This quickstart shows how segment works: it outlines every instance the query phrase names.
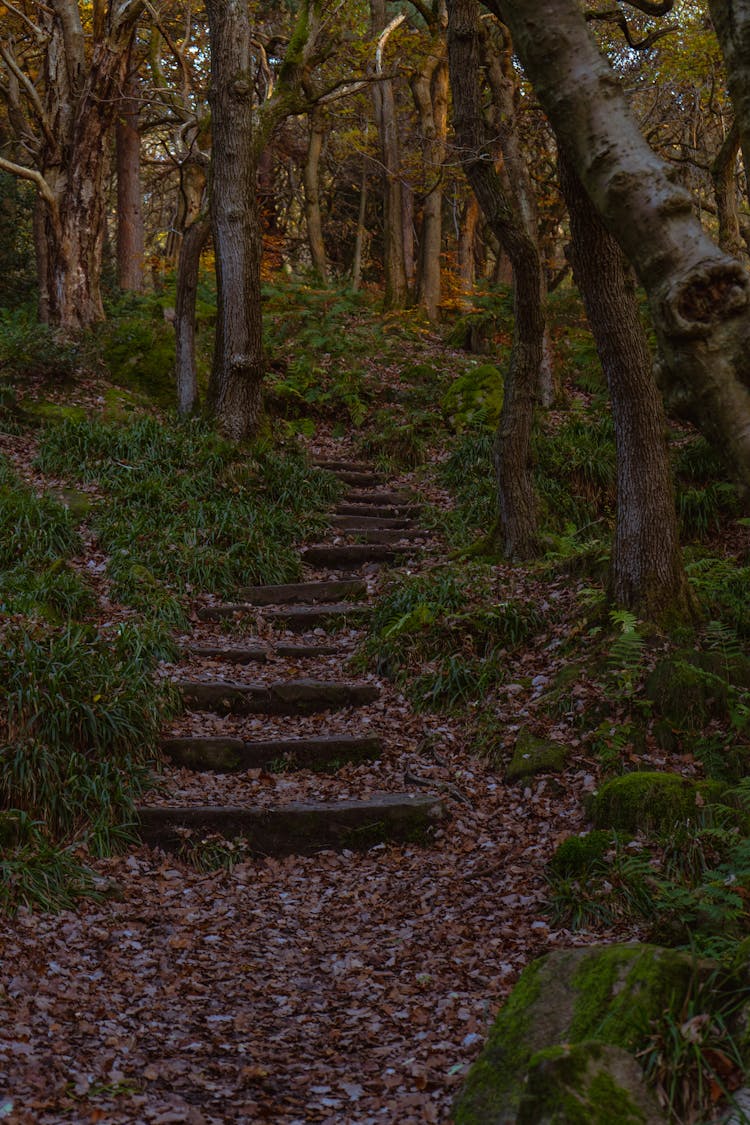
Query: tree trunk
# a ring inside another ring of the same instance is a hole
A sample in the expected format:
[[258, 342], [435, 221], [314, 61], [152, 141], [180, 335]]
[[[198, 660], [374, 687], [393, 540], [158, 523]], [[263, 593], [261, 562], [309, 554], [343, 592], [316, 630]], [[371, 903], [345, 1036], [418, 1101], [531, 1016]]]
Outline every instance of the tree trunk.
[[366, 233], [367, 189], [366, 157], [363, 163], [358, 218], [352, 269], [352, 287], [355, 292], [360, 288]]
[[46, 325], [50, 323], [49, 274], [49, 267], [47, 257], [48, 247], [46, 233], [46, 222], [47, 204], [39, 195], [35, 201], [33, 216], [33, 236], [35, 251], [36, 270], [38, 287], [37, 314], [39, 322]]
[[742, 241], [740, 231], [735, 174], [737, 158], [740, 145], [739, 130], [735, 119], [710, 167], [710, 171], [716, 205], [719, 230], [718, 235], [718, 243], [722, 250], [736, 257], [741, 253]]
[[326, 131], [326, 119], [324, 110], [318, 106], [308, 115], [310, 127], [307, 156], [304, 168], [303, 178], [308, 240], [313, 270], [325, 286], [328, 282], [328, 269], [323, 232], [320, 202], [319, 177], [320, 160]]
[[166, 239], [165, 256], [169, 263], [175, 264], [179, 257], [181, 241], [185, 230], [197, 220], [201, 212], [207, 181], [205, 159], [192, 153], [179, 164], [179, 179], [177, 200]]
[[131, 82], [118, 111], [115, 142], [117, 182], [117, 261], [118, 285], [122, 291], [142, 292], [144, 283], [143, 268], [145, 252], [142, 194], [140, 178], [140, 134], [138, 126], [139, 104], [134, 95], [134, 88]]
[[630, 609], [646, 620], [658, 621], [686, 614], [690, 606], [687, 583], [682, 562], [663, 404], [653, 376], [652, 357], [639, 314], [634, 280], [619, 245], [604, 225], [563, 153], [559, 158], [559, 179], [569, 211], [572, 243], [571, 262], [610, 391], [617, 453], [617, 516], [610, 574], [610, 595], [615, 603]]
[[522, 207], [506, 182], [502, 182], [496, 169], [493, 149], [496, 134], [484, 120], [480, 101], [479, 74], [482, 61], [482, 31], [477, 0], [453, 0], [449, 7], [448, 50], [454, 109], [454, 125], [464, 170], [489, 226], [510, 259], [514, 270], [514, 339], [506, 378], [503, 408], [496, 437], [495, 458], [498, 485], [499, 539], [504, 553], [511, 558], [530, 557], [537, 549], [537, 508], [533, 479], [530, 440], [543, 354], [544, 323], [541, 264], [534, 238], [530, 235]]
[[[400, 151], [393, 84], [389, 78], [373, 82], [372, 93], [375, 119], [379, 138], [383, 193], [383, 256], [385, 295], [384, 304], [385, 309], [404, 308], [408, 297], [408, 289], [404, 250], [403, 210]], [[372, 26], [376, 33], [384, 29], [386, 24], [385, 0], [371, 0]]]
[[727, 75], [727, 83], [733, 105], [749, 193], [750, 189], [750, 3], [746, 0], [709, 0], [708, 6], [725, 64]]
[[180, 417], [186, 417], [194, 413], [198, 405], [198, 392], [195, 353], [195, 307], [201, 254], [208, 240], [211, 229], [210, 219], [202, 215], [184, 232], [178, 261], [174, 328], [176, 348], [175, 363], [178, 409]]
[[512, 30], [516, 50], [552, 125], [594, 205], [632, 263], [648, 295], [666, 382], [673, 400], [682, 400], [683, 410], [726, 457], [738, 479], [750, 488], [750, 365], [748, 301], [750, 278], [737, 260], [722, 252], [701, 228], [689, 193], [673, 181], [673, 172], [647, 144], [629, 110], [622, 87], [591, 36], [576, 0], [526, 0], [522, 5], [505, 0], [491, 0]]
[[420, 122], [422, 150], [423, 174], [427, 182], [422, 208], [422, 217], [417, 295], [417, 302], [423, 305], [431, 322], [437, 324], [441, 294], [441, 269], [443, 178], [442, 172], [447, 136], [448, 70], [446, 61], [443, 56], [444, 44], [442, 38], [433, 40], [433, 47], [424, 66], [412, 77], [411, 87]]
[[458, 249], [458, 269], [462, 287], [462, 304], [468, 308], [472, 303], [471, 297], [476, 280], [475, 245], [479, 214], [479, 206], [473, 190], [466, 200], [462, 210], [459, 226]]
[[261, 390], [264, 372], [260, 288], [261, 236], [255, 186], [256, 159], [253, 147], [253, 83], [250, 65], [250, 25], [247, 5], [241, 0], [207, 0], [211, 53], [212, 166], [211, 189], [212, 228], [216, 265], [217, 289], [217, 317], [215, 354], [209, 389], [210, 405], [220, 430], [235, 441], [248, 438], [258, 430], [262, 406]]

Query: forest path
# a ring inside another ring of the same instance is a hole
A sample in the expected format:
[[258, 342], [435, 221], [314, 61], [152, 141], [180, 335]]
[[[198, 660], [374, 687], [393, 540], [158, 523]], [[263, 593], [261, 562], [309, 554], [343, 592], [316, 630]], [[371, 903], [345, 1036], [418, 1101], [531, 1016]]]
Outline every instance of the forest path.
[[[185, 856], [141, 845], [95, 864], [116, 894], [55, 916], [21, 912], [5, 926], [0, 964], [0, 1005], [6, 996], [16, 1016], [13, 1043], [0, 1043], [6, 1085], [19, 1108], [10, 1125], [105, 1122], [109, 1125], [372, 1125], [448, 1123], [454, 1094], [481, 1048], [495, 1012], [525, 963], [543, 951], [589, 938], [552, 931], [544, 912], [544, 865], [559, 838], [582, 829], [580, 767], [572, 767], [562, 784], [544, 779], [507, 785], [498, 766], [478, 757], [465, 719], [416, 711], [394, 683], [368, 670], [349, 671], [365, 619], [388, 571], [377, 561], [340, 569], [309, 563], [305, 584], [262, 592], [239, 591], [233, 608], [201, 598], [180, 665], [164, 672], [187, 682], [187, 693], [220, 680], [237, 685], [223, 711], [189, 710], [165, 730], [163, 786], [149, 806], [173, 825], [200, 808], [268, 811], [317, 803], [343, 814], [321, 851], [257, 857], [232, 841], [237, 824], [213, 823], [206, 843], [192, 849], [181, 835]], [[381, 843], [361, 835], [354, 848], [347, 809], [383, 796], [397, 803], [404, 796], [446, 816], [429, 822], [428, 842], [385, 842], [381, 814], [376, 821]], [[357, 488], [337, 507], [326, 546], [394, 547], [353, 541], [352, 529], [413, 531], [420, 519], [415, 503], [362, 502], [384, 487]], [[257, 712], [276, 686], [299, 680], [364, 689], [357, 705], [298, 714]], [[441, 545], [418, 540], [401, 561], [406, 576], [440, 564]], [[511, 750], [523, 706], [515, 695], [491, 717], [502, 743]], [[512, 675], [532, 679], [548, 656], [522, 653]], [[514, 570], [498, 569], [498, 597], [518, 580]], [[289, 828], [277, 821], [276, 829], [288, 852]]]
[[[256, 586], [237, 590], [237, 601], [198, 607], [198, 622], [221, 622], [244, 631], [251, 622], [260, 636], [243, 636], [241, 646], [192, 643], [185, 647], [191, 675], [176, 680], [189, 723], [196, 722], [198, 729], [165, 740], [163, 748], [166, 758], [183, 771], [237, 775], [253, 770], [288, 774], [298, 768], [334, 774], [340, 766], [378, 757], [383, 751], [383, 740], [357, 731], [357, 711], [380, 699], [380, 688], [374, 683], [353, 682], [346, 667], [361, 626], [371, 611], [376, 571], [414, 556], [426, 534], [415, 521], [419, 508], [408, 493], [389, 488], [374, 467], [350, 460], [316, 460], [315, 466], [331, 472], [350, 489], [330, 518], [334, 522], [327, 540], [301, 549], [306, 574], [301, 582], [275, 586]], [[362, 850], [384, 842], [425, 842], [445, 811], [439, 797], [421, 792], [393, 790], [361, 797], [287, 801], [276, 804], [248, 804], [241, 798], [228, 802], [173, 803], [167, 781], [166, 803], [139, 809], [141, 839], [150, 846], [194, 855], [206, 847], [221, 849], [221, 837], [255, 856], [311, 854], [327, 848]], [[203, 714], [219, 717], [315, 717], [313, 730], [301, 734], [294, 726], [262, 739], [199, 733]], [[322, 657], [329, 657], [325, 677], [299, 676], [300, 667]], [[340, 712], [350, 733], [330, 733], [327, 719], [332, 712]], [[215, 666], [233, 668], [234, 675], [215, 678]], [[336, 633], [347, 628], [348, 645], [335, 644]], [[369, 582], [352, 570], [368, 568]], [[292, 644], [291, 634], [301, 634], [300, 643]]]

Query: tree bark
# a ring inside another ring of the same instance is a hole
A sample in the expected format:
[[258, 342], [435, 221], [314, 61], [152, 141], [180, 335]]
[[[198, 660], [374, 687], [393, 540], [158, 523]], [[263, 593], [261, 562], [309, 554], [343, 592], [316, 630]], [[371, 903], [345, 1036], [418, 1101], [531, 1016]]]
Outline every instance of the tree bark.
[[682, 401], [683, 410], [726, 457], [739, 481], [750, 489], [750, 317], [748, 313], [750, 278], [739, 262], [720, 250], [702, 229], [689, 193], [673, 181], [671, 168], [648, 146], [629, 110], [622, 87], [591, 36], [576, 0], [492, 0], [491, 4], [510, 25], [518, 55], [552, 125], [594, 205], [632, 263], [648, 295], [666, 383], [673, 401]]
[[[54, 0], [49, 7], [39, 6], [38, 16], [44, 48], [41, 64], [15, 85], [22, 89], [30, 110], [27, 116], [18, 93], [4, 91], [13, 103], [9, 115], [28, 152], [33, 153], [33, 166], [14, 165], [0, 158], [0, 166], [35, 183], [45, 209], [36, 229], [37, 243], [46, 242], [45, 254], [37, 257], [44, 276], [40, 278], [40, 291], [46, 295], [49, 321], [70, 335], [104, 318], [100, 289], [100, 274], [106, 215], [105, 189], [109, 163], [109, 140], [127, 70], [135, 24], [143, 8], [142, 0], [124, 0], [118, 5], [99, 5], [92, 42], [88, 43], [76, 0]], [[15, 47], [9, 38], [3, 46], [10, 58]]]
[[709, 0], [708, 6], [725, 64], [730, 95], [734, 109], [746, 176], [748, 180], [748, 190], [750, 194], [750, 3], [746, 0]]
[[250, 67], [250, 21], [245, 0], [207, 0], [211, 54], [212, 165], [211, 184], [212, 229], [216, 262], [217, 292], [217, 318], [215, 353], [209, 389], [209, 403], [220, 431], [234, 440], [246, 439], [256, 433], [262, 410], [261, 388], [264, 373], [260, 289], [261, 236], [255, 186], [256, 155], [253, 145], [253, 82]]
[[175, 364], [178, 410], [179, 415], [184, 418], [194, 413], [198, 405], [198, 390], [195, 354], [195, 307], [201, 254], [208, 240], [211, 230], [210, 219], [201, 215], [184, 233], [178, 262], [175, 313], [175, 341], [176, 345]]
[[433, 38], [431, 49], [424, 66], [412, 76], [411, 87], [420, 122], [423, 171], [427, 184], [422, 206], [422, 219], [419, 249], [419, 269], [417, 287], [417, 302], [423, 306], [431, 323], [437, 323], [441, 296], [441, 271], [443, 176], [442, 167], [445, 155], [447, 133], [448, 69], [444, 53], [444, 41], [441, 35]]
[[328, 282], [328, 266], [325, 247], [320, 201], [320, 161], [326, 130], [326, 117], [323, 108], [317, 105], [309, 115], [309, 135], [307, 155], [303, 174], [303, 178], [308, 240], [313, 270], [325, 286]]
[[563, 153], [559, 154], [559, 179], [569, 211], [572, 243], [571, 262], [610, 391], [617, 455], [617, 515], [610, 573], [610, 596], [616, 604], [630, 609], [645, 620], [657, 621], [686, 615], [691, 605], [680, 550], [678, 526], [666, 435], [667, 429], [662, 400], [653, 376], [653, 361], [636, 302], [635, 281], [618, 243], [607, 230]]
[[[384, 305], [386, 309], [404, 308], [408, 297], [408, 289], [404, 250], [403, 209], [401, 181], [401, 161], [393, 84], [390, 79], [381, 79], [372, 84], [372, 94], [375, 120], [378, 131], [382, 172], [383, 206], [383, 231]], [[371, 0], [372, 29], [377, 33], [386, 28], [385, 0]]]
[[142, 193], [140, 178], [141, 156], [139, 122], [139, 104], [134, 96], [135, 90], [131, 81], [120, 105], [116, 126], [117, 218], [117, 251], [118, 285], [122, 291], [142, 292], [144, 283], [143, 267], [145, 251]]
[[352, 287], [355, 292], [360, 288], [361, 282], [362, 266], [366, 236], [367, 190], [367, 168], [365, 157], [363, 164], [360, 191], [360, 197], [357, 226], [351, 276], [352, 276]]
[[472, 191], [466, 200], [462, 209], [459, 226], [458, 249], [458, 269], [462, 287], [462, 303], [467, 307], [471, 305], [471, 297], [476, 281], [476, 268], [475, 247], [476, 235], [479, 217], [479, 206], [475, 195]]
[[479, 75], [483, 54], [483, 36], [477, 0], [453, 0], [449, 5], [448, 51], [454, 108], [454, 127], [465, 172], [489, 226], [510, 258], [514, 273], [514, 336], [509, 366], [505, 380], [504, 402], [495, 442], [495, 463], [498, 483], [499, 545], [509, 558], [531, 557], [537, 550], [537, 511], [530, 447], [534, 410], [538, 395], [539, 375], [543, 357], [544, 319], [542, 300], [542, 269], [537, 247], [523, 212], [523, 201], [512, 192], [509, 181], [502, 181], [495, 167], [495, 130], [488, 127], [481, 109]]
[[717, 211], [718, 227], [718, 243], [723, 251], [738, 258], [742, 248], [735, 177], [736, 163], [740, 145], [739, 131], [735, 119], [710, 167], [710, 171]]

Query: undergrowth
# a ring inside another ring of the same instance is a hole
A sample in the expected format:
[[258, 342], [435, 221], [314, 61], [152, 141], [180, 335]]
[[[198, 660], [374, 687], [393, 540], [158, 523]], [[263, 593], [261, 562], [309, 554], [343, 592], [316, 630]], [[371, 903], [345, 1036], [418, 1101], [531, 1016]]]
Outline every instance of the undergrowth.
[[183, 621], [180, 597], [196, 590], [228, 595], [240, 585], [284, 582], [299, 577], [300, 563], [295, 543], [323, 526], [322, 510], [335, 498], [341, 486], [330, 474], [311, 468], [296, 447], [279, 452], [260, 447], [242, 452], [197, 422], [171, 427], [147, 416], [124, 426], [95, 421], [65, 422], [44, 432], [36, 462], [42, 470], [82, 482], [96, 482], [112, 501], [96, 507], [90, 523], [109, 559], [108, 570], [115, 598], [140, 609], [148, 609], [172, 625]]

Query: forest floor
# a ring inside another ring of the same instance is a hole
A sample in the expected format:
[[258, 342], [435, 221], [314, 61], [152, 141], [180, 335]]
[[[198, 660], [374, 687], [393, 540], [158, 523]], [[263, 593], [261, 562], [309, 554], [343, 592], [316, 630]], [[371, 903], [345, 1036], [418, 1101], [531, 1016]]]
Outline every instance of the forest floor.
[[[530, 959], [559, 947], [642, 937], [637, 924], [575, 932], [551, 927], [544, 868], [558, 842], [587, 827], [582, 798], [596, 788], [602, 766], [578, 735], [574, 714], [551, 719], [543, 704], [546, 690], [562, 667], [561, 644], [581, 629], [580, 593], [589, 579], [551, 577], [499, 562], [493, 570], [497, 597], [531, 601], [549, 620], [514, 656], [489, 718], [501, 751], [490, 761], [474, 752], [467, 717], [416, 712], [395, 684], [372, 671], [351, 670], [347, 662], [362, 637], [358, 629], [344, 633], [344, 654], [301, 666], [273, 660], [259, 670], [228, 668], [214, 662], [161, 667], [162, 676], [216, 677], [251, 682], [301, 675], [372, 682], [382, 690], [378, 702], [331, 717], [225, 719], [187, 713], [173, 722], [170, 732], [237, 733], [247, 738], [337, 731], [380, 734], [387, 748], [376, 762], [345, 766], [333, 776], [310, 772], [210, 775], [166, 768], [150, 803], [269, 805], [304, 799], [338, 800], [389, 791], [439, 794], [447, 813], [427, 845], [379, 845], [363, 853], [325, 851], [310, 857], [242, 859], [230, 869], [204, 872], [159, 851], [138, 847], [92, 865], [117, 893], [54, 916], [22, 909], [0, 923], [0, 1114], [13, 1125], [146, 1122], [150, 1125], [275, 1122], [279, 1125], [448, 1122], [452, 1099], [480, 1050], [499, 1006]], [[529, 723], [570, 750], [564, 771], [507, 784], [500, 761], [511, 754], [520, 727]], [[428, 463], [417, 472], [391, 473], [388, 485], [419, 493], [437, 508], [451, 504]], [[360, 446], [321, 423], [305, 444], [311, 456], [363, 459]], [[33, 437], [1, 435], [2, 451], [37, 488], [58, 486], [32, 467]], [[450, 547], [434, 534], [411, 555], [406, 571], [417, 575], [445, 559]], [[668, 755], [652, 746], [638, 757], [648, 765], [699, 776], [700, 767], [690, 755]], [[102, 569], [102, 555], [94, 542], [76, 564], [95, 576]], [[593, 683], [578, 688], [578, 710], [602, 702]], [[372, 598], [377, 600], [387, 569], [365, 567]], [[192, 639], [226, 639], [226, 634], [192, 620]], [[99, 387], [93, 382], [85, 394], [59, 396], [96, 409]], [[264, 627], [263, 641], [300, 641]], [[424, 349], [432, 363], [442, 347], [431, 338]], [[118, 613], [103, 584], [103, 613]], [[233, 643], [248, 638], [234, 629]]]

